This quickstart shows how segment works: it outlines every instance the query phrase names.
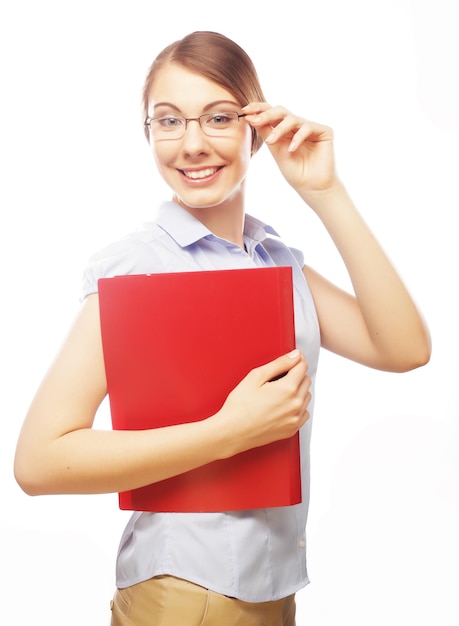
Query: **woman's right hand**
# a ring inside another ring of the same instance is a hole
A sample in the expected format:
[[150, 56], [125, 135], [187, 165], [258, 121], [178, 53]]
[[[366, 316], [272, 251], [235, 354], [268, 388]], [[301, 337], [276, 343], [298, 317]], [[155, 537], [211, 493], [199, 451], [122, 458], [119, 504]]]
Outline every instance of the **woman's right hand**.
[[275, 441], [293, 436], [309, 418], [308, 406], [311, 399], [310, 386], [312, 381], [307, 374], [308, 367], [305, 358], [298, 350], [294, 351], [250, 371], [228, 396], [222, 408], [212, 419], [218, 420], [218, 426], [227, 444], [227, 453], [228, 457], [251, 448], [258, 447]]

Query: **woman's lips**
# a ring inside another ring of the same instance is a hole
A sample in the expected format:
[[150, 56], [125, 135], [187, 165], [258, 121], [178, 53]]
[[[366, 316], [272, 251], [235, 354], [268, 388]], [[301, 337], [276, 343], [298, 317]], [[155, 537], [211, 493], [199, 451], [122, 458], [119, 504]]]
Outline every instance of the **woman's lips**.
[[201, 182], [207, 182], [213, 179], [218, 172], [222, 169], [222, 166], [218, 167], [208, 167], [199, 169], [187, 170], [183, 169], [179, 171], [185, 179], [189, 182], [198, 184]]

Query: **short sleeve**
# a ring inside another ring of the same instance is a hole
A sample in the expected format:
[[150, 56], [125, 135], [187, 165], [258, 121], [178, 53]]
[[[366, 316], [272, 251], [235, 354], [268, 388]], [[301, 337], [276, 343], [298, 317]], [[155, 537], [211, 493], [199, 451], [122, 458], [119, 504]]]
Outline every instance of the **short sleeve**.
[[304, 255], [302, 251], [298, 249], [289, 247], [289, 249], [292, 254], [296, 260], [298, 264], [301, 269], [304, 267]]
[[107, 278], [120, 275], [150, 273], [158, 269], [160, 263], [154, 248], [148, 240], [136, 235], [131, 235], [105, 247], [91, 256], [83, 273], [80, 299], [82, 300], [91, 294], [98, 292], [98, 279]]

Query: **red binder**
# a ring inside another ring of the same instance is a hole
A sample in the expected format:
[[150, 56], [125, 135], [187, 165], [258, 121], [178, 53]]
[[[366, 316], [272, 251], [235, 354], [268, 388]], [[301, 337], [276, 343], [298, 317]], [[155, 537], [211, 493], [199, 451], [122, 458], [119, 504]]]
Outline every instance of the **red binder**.
[[[118, 276], [99, 280], [100, 318], [112, 424], [114, 429], [147, 429], [200, 420], [212, 415], [220, 409], [228, 394], [252, 368], [263, 364], [295, 348], [292, 279], [291, 267], [259, 268]], [[299, 440], [296, 436], [241, 453], [228, 459], [219, 460], [169, 479], [119, 494], [120, 509], [176, 512], [223, 511], [295, 505], [301, 500]]]

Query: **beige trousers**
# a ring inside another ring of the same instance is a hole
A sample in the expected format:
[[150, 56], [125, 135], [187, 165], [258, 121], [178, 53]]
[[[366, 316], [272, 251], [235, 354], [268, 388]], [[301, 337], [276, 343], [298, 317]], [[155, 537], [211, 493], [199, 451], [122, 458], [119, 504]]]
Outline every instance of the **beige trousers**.
[[295, 626], [295, 595], [276, 601], [259, 603], [250, 603], [221, 595], [189, 582], [170, 576], [159, 576], [124, 589], [118, 589], [111, 604], [112, 615], [111, 626]]

